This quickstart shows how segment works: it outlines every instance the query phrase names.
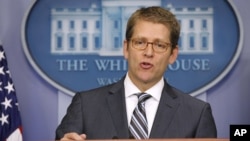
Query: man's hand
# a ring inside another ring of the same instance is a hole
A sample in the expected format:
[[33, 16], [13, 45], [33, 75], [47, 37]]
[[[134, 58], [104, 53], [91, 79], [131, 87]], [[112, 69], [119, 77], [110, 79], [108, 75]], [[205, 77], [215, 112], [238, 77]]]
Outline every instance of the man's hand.
[[82, 141], [86, 139], [86, 134], [82, 134], [80, 135], [74, 132], [70, 133], [66, 133], [63, 138], [60, 139], [60, 141]]

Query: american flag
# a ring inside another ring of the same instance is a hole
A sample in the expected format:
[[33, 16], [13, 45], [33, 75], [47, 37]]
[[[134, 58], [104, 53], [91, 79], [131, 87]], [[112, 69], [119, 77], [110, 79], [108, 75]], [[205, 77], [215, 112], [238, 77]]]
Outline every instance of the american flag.
[[22, 141], [22, 128], [21, 119], [18, 107], [18, 103], [15, 90], [8, 66], [5, 53], [1, 44], [0, 47], [0, 141]]

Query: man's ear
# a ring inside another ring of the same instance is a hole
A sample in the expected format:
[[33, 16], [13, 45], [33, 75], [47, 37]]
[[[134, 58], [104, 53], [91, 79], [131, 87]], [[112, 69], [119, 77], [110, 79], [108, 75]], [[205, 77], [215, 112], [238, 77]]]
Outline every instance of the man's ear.
[[176, 45], [176, 46], [172, 51], [170, 55], [169, 62], [169, 64], [173, 64], [176, 60], [177, 59], [179, 50], [178, 45]]
[[128, 41], [126, 40], [124, 40], [123, 45], [123, 54], [125, 59], [129, 58], [128, 57]]

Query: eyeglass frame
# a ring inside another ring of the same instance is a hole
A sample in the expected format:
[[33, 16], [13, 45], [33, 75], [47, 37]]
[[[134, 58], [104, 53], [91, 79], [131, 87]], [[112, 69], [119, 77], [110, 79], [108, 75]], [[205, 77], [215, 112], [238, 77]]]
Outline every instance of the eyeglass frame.
[[[170, 43], [165, 42], [161, 41], [148, 42], [147, 40], [143, 39], [138, 39], [139, 40], [140, 40], [144, 43], [145, 43], [144, 47], [142, 48], [138, 48], [134, 46], [134, 44], [135, 40], [138, 40], [136, 39], [138, 38], [134, 38], [134, 39], [129, 39], [126, 41], [131, 41], [133, 49], [134, 48], [140, 50], [145, 50], [148, 46], [148, 44], [151, 44], [152, 46], [152, 48], [155, 52], [160, 53], [167, 52], [165, 51], [169, 50], [167, 49], [173, 45]], [[164, 51], [160, 51], [154, 48], [157, 48], [157, 45], [160, 45], [157, 43], [162, 43], [166, 45], [166, 48], [164, 48], [165, 50]]]

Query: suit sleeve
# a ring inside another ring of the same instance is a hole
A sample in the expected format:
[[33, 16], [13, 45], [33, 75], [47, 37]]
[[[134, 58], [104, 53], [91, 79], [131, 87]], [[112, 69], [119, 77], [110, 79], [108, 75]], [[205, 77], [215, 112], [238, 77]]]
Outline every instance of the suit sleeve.
[[77, 134], [82, 134], [83, 129], [82, 118], [81, 99], [80, 94], [76, 94], [73, 98], [71, 103], [68, 108], [67, 111], [66, 115], [64, 116], [59, 126], [57, 127], [56, 132], [56, 140], [57, 140], [61, 139], [64, 135], [65, 133], [74, 132], [79, 133]]
[[206, 103], [204, 106], [204, 107], [202, 111], [198, 127], [196, 134], [196, 138], [217, 138], [217, 131], [214, 119], [212, 114], [212, 110], [210, 104]]

